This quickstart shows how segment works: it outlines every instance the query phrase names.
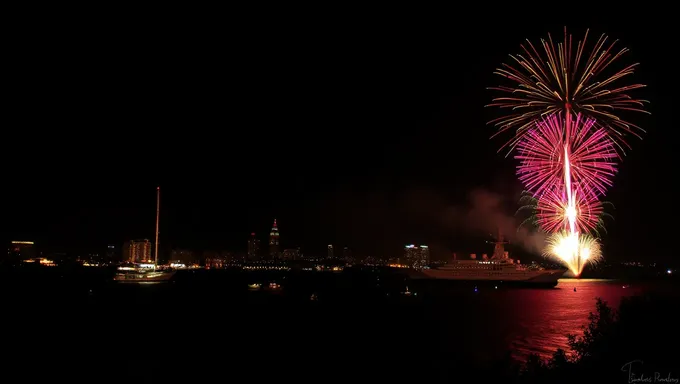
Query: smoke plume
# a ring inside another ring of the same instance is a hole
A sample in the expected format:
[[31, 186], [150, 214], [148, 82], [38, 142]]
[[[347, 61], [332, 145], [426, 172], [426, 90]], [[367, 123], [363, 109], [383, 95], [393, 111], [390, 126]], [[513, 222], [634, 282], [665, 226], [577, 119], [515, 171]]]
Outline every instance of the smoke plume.
[[452, 206], [445, 214], [443, 218], [445, 224], [471, 234], [488, 233], [495, 235], [499, 232], [511, 243], [520, 246], [529, 252], [536, 254], [542, 254], [546, 238], [543, 233], [533, 231], [525, 227], [520, 227], [520, 223], [515, 216], [508, 214], [509, 206], [516, 206], [516, 201], [510, 202], [504, 196], [482, 189], [475, 189], [468, 195], [468, 204], [463, 207]]
[[[321, 209], [310, 210], [308, 221], [319, 220], [319, 210], [324, 228], [336, 228], [338, 232], [334, 239], [327, 241], [359, 250], [367, 255], [377, 255], [387, 258], [402, 256], [404, 244], [427, 244], [431, 250], [431, 254], [442, 260], [449, 260], [452, 251], [467, 249], [484, 250], [484, 244], [479, 242], [479, 237], [485, 237], [489, 240], [500, 230], [506, 240], [532, 254], [541, 255], [546, 237], [527, 228], [518, 228], [522, 218], [513, 217], [518, 207], [519, 196], [512, 193], [500, 194], [484, 189], [474, 190], [458, 198], [460, 203], [451, 203], [454, 198], [432, 188], [417, 188], [400, 192], [340, 190], [331, 198], [324, 200]], [[505, 190], [511, 189], [506, 184], [501, 187]]]

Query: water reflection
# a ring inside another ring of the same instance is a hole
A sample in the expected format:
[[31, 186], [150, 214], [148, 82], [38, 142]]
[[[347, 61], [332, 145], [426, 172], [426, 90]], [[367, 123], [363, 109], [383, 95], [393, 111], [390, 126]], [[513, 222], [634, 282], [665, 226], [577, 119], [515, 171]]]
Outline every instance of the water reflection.
[[574, 334], [581, 335], [583, 326], [587, 324], [589, 313], [595, 311], [596, 298], [600, 297], [612, 307], [617, 307], [623, 297], [643, 293], [643, 286], [627, 285], [611, 280], [589, 279], [561, 279], [556, 289], [542, 290], [527, 290], [507, 291], [505, 299], [509, 305], [516, 306], [517, 310], [507, 312], [511, 317], [510, 321], [514, 325], [506, 337], [506, 342], [512, 348], [516, 358], [523, 359], [531, 352], [537, 353], [543, 357], [547, 358], [551, 356], [557, 348], [562, 348], [568, 351], [567, 334]]

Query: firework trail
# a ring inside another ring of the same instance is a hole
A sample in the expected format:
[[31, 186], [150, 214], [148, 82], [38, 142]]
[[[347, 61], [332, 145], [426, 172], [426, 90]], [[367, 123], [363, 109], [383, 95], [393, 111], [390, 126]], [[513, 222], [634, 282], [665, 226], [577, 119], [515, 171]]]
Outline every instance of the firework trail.
[[612, 185], [620, 152], [628, 145], [623, 138], [627, 134], [639, 135], [642, 129], [624, 120], [619, 114], [623, 111], [645, 112], [643, 108], [646, 101], [633, 98], [628, 93], [644, 86], [640, 84], [626, 85], [620, 83], [635, 71], [636, 63], [616, 70], [612, 64], [629, 50], [625, 48], [614, 51], [615, 41], [609, 44], [606, 36], [602, 35], [590, 50], [586, 50], [588, 34], [574, 46], [571, 35], [567, 35], [565, 27], [563, 42], [555, 44], [551, 36], [541, 42], [542, 50], [537, 48], [529, 41], [521, 47], [523, 54], [510, 56], [517, 66], [504, 64], [495, 73], [511, 80], [514, 85], [489, 88], [507, 94], [493, 99], [490, 105], [512, 110], [509, 114], [492, 121], [499, 130], [495, 135], [514, 129], [514, 136], [501, 147], [516, 151], [515, 157], [519, 162], [516, 173], [530, 194], [532, 208], [535, 212], [535, 221], [542, 229], [551, 234], [545, 254], [560, 260], [578, 277], [587, 263], [596, 261], [601, 257], [600, 244], [592, 235], [602, 223], [603, 207], [600, 199]]
[[588, 31], [586, 31], [584, 38], [574, 46], [572, 36], [568, 35], [565, 27], [563, 41], [555, 44], [549, 33], [548, 40], [541, 40], [539, 49], [528, 40], [521, 46], [522, 54], [509, 55], [515, 65], [504, 64], [494, 72], [512, 81], [513, 86], [501, 86], [488, 88], [506, 94], [506, 96], [494, 98], [489, 105], [509, 109], [513, 112], [490, 122], [498, 128], [498, 134], [515, 129], [515, 136], [500, 148], [513, 149], [524, 134], [539, 120], [546, 116], [557, 113], [565, 113], [568, 120], [580, 113], [598, 121], [598, 126], [605, 129], [622, 153], [624, 146], [630, 148], [624, 138], [626, 133], [638, 136], [642, 129], [619, 116], [619, 112], [624, 111], [646, 112], [643, 108], [647, 101], [634, 98], [629, 95], [630, 91], [645, 87], [641, 84], [622, 85], [621, 82], [634, 73], [637, 63], [616, 70], [612, 64], [627, 52], [627, 48], [615, 49], [616, 41], [609, 43], [606, 35], [601, 35], [589, 52], [587, 51]]

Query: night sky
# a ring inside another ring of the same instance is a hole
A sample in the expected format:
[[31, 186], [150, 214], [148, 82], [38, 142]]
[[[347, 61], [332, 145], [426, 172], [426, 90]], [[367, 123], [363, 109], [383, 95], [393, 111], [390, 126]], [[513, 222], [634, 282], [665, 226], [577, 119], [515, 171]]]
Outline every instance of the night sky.
[[644, 140], [630, 139], [634, 149], [626, 156], [607, 200], [616, 206], [603, 238], [606, 259], [670, 259], [674, 250], [676, 199], [675, 121], [670, 117], [677, 101], [678, 78], [672, 71], [675, 40], [664, 21], [668, 12], [641, 18], [638, 11], [619, 16], [592, 11], [591, 17], [536, 17], [539, 10], [513, 15], [499, 10], [500, 17], [464, 17], [462, 13], [425, 15], [319, 10], [321, 16], [310, 19], [305, 11], [272, 9], [255, 13], [234, 12], [222, 19], [158, 14], [122, 19], [26, 26], [19, 32], [5, 59], [11, 63], [6, 75], [2, 162], [4, 185], [2, 225], [3, 240], [35, 240], [41, 247], [74, 251], [98, 250], [134, 238], [154, 238], [155, 186], [162, 188], [161, 240], [164, 247], [245, 251], [248, 235], [255, 231], [263, 241], [275, 217], [278, 221], [283, 247], [300, 247], [307, 253], [323, 253], [327, 244], [351, 247], [359, 255], [396, 256], [405, 243], [430, 244], [440, 256], [455, 251], [492, 252], [483, 242], [484, 225], [465, 226], [471, 196], [485, 195], [500, 199], [505, 215], [513, 216], [522, 187], [514, 178], [515, 161], [496, 152], [504, 140], [488, 140], [494, 130], [485, 124], [501, 111], [484, 107], [494, 94], [484, 89], [504, 81], [491, 72], [518, 50], [524, 38], [559, 37], [565, 24], [577, 38], [590, 26], [593, 37], [605, 32], [632, 50], [621, 63], [642, 62], [633, 79], [649, 86], [638, 94], [650, 101], [651, 116], [635, 115], [634, 121], [649, 131]]

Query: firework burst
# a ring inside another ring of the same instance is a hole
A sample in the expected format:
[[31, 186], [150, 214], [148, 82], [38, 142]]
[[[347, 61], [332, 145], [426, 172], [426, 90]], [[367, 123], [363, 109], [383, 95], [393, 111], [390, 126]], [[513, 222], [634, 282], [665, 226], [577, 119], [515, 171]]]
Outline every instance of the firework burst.
[[511, 113], [490, 122], [498, 127], [498, 134], [513, 129], [516, 135], [502, 147], [514, 148], [522, 136], [533, 126], [534, 122], [550, 114], [563, 113], [570, 115], [581, 113], [598, 121], [601, 127], [605, 128], [619, 148], [623, 151], [623, 146], [628, 147], [623, 136], [628, 133], [638, 136], [644, 130], [620, 117], [620, 111], [646, 112], [643, 108], [647, 101], [634, 98], [629, 95], [630, 91], [644, 87], [642, 84], [625, 85], [624, 81], [634, 73], [637, 63], [616, 70], [612, 64], [627, 52], [627, 48], [615, 49], [617, 41], [609, 42], [607, 35], [601, 35], [593, 47], [587, 50], [588, 30], [582, 40], [574, 46], [572, 36], [568, 35], [565, 27], [563, 42], [555, 44], [550, 34], [547, 41], [542, 39], [538, 49], [529, 40], [521, 46], [522, 53], [510, 56], [515, 65], [504, 64], [494, 72], [511, 80], [515, 85], [488, 88], [504, 93], [508, 96], [494, 98], [489, 106], [511, 109]]
[[536, 210], [536, 219], [539, 226], [548, 233], [556, 232], [570, 226], [570, 220], [574, 220], [574, 226], [576, 231], [581, 232], [596, 232], [601, 223], [601, 218], [604, 212], [601, 202], [591, 193], [575, 189], [574, 192], [573, 205], [570, 205], [563, 184], [561, 187], [547, 192], [537, 199]]
[[544, 252], [545, 256], [553, 258], [565, 264], [575, 276], [580, 276], [584, 268], [587, 263], [594, 264], [601, 260], [601, 248], [597, 239], [589, 235], [576, 232], [561, 231], [550, 236], [548, 240], [548, 246]]
[[616, 153], [602, 130], [591, 130], [594, 124], [592, 120], [581, 121], [579, 114], [575, 121], [554, 116], [549, 116], [537, 124], [536, 131], [528, 133], [521, 141], [518, 147], [520, 164], [518, 168], [518, 174], [527, 187], [534, 190], [537, 223], [545, 232], [553, 233], [546, 253], [562, 261], [576, 276], [580, 276], [585, 264], [599, 258], [599, 244], [587, 232], [595, 232], [603, 212], [602, 206], [598, 199], [598, 194], [604, 194], [606, 186], [610, 184], [615, 171], [614, 163], [608, 160], [616, 157]]
[[596, 262], [601, 258], [600, 243], [591, 234], [601, 228], [604, 209], [600, 200], [612, 184], [620, 154], [627, 145], [624, 138], [628, 133], [638, 136], [642, 129], [622, 118], [626, 111], [643, 112], [646, 101], [633, 98], [629, 93], [644, 86], [624, 82], [632, 75], [637, 63], [616, 69], [617, 60], [627, 52], [627, 48], [615, 49], [616, 41], [610, 43], [604, 34], [589, 48], [587, 44], [588, 34], [574, 45], [565, 28], [563, 42], [555, 44], [550, 34], [538, 47], [528, 41], [521, 47], [523, 54], [511, 55], [514, 65], [505, 64], [494, 72], [512, 81], [513, 85], [490, 88], [505, 94], [492, 100], [492, 105], [512, 112], [491, 122], [497, 127], [497, 135], [507, 131], [512, 131], [514, 135], [503, 147], [516, 152], [515, 157], [519, 162], [516, 173], [528, 192], [521, 210], [530, 209], [534, 214], [524, 222], [534, 223], [551, 235], [545, 254], [563, 262], [576, 276], [580, 276], [585, 264]]
[[[568, 207], [565, 202], [564, 192], [559, 191], [543, 196], [540, 200], [528, 191], [524, 191], [520, 200], [520, 205], [516, 214], [524, 217], [519, 227], [537, 228], [549, 233], [555, 233], [568, 226]], [[594, 200], [582, 202], [581, 194], [577, 194], [575, 205], [576, 228], [583, 233], [590, 233], [599, 237], [601, 231], [606, 233], [604, 222], [607, 217], [613, 219], [612, 215], [606, 211], [606, 207], [614, 208], [612, 202]]]
[[576, 120], [571, 122], [570, 136], [565, 135], [567, 121], [556, 114], [540, 119], [535, 126], [526, 132], [518, 143], [516, 159], [520, 161], [517, 170], [519, 178], [525, 185], [527, 189], [538, 195], [542, 195], [551, 190], [562, 189], [558, 187], [564, 184], [565, 176], [565, 145], [569, 153], [569, 166], [572, 183], [588, 194], [593, 194], [599, 196], [604, 195], [606, 189], [612, 185], [612, 181], [616, 171], [616, 164], [617, 154], [613, 144], [603, 128], [595, 128], [595, 120], [582, 118], [580, 114], [576, 116]]

